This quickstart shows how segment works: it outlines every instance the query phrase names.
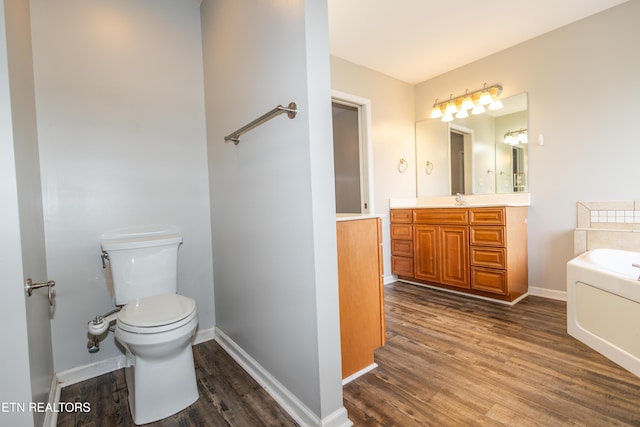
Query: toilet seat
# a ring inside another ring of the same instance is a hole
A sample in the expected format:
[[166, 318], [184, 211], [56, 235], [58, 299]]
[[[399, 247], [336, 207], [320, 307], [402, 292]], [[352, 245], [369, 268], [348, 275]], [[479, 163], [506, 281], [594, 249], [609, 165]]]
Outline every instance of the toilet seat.
[[154, 334], [171, 330], [178, 328], [192, 321], [196, 316], [196, 302], [191, 298], [176, 294], [161, 294], [142, 298], [131, 301], [121, 309], [119, 313], [116, 326], [124, 331], [141, 334]]

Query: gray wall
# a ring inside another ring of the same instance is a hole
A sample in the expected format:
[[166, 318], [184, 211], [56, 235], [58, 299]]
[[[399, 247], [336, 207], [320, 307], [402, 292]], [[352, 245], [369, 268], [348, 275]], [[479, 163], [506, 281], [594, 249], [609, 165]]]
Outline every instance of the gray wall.
[[[638, 194], [640, 148], [633, 126], [638, 120], [640, 106], [635, 100], [640, 92], [640, 57], [638, 53], [640, 2], [634, 0], [422, 83], [416, 86], [416, 120], [428, 117], [434, 99], [449, 93], [461, 93], [472, 84], [501, 83], [504, 88], [503, 97], [528, 91], [530, 148], [529, 155], [530, 185], [532, 205], [529, 210], [529, 285], [544, 290], [565, 292], [566, 286], [566, 264], [573, 256], [573, 230], [576, 226], [576, 201], [635, 200]], [[545, 134], [545, 146], [534, 144], [539, 134]]]
[[31, 5], [36, 100], [42, 179], [48, 276], [57, 282], [57, 306], [52, 325], [54, 368], [59, 371], [122, 354], [110, 333], [95, 356], [87, 353], [87, 320], [114, 308], [100, 260], [99, 236], [109, 229], [146, 224], [171, 224], [180, 227], [184, 242], [179, 253], [178, 293], [197, 299], [200, 329], [212, 328], [215, 323], [205, 131], [204, 96], [199, 5], [195, 2], [167, 0], [60, 1], [32, 0]]
[[[35, 282], [46, 282], [48, 278], [46, 269], [43, 213], [40, 170], [37, 134], [31, 42], [30, 13], [28, 0], [17, 0], [5, 3], [7, 32], [13, 137], [15, 152], [16, 180], [18, 192], [23, 281], [27, 276]], [[30, 381], [32, 401], [42, 402], [47, 400], [53, 372], [52, 343], [50, 321], [50, 307], [44, 289], [27, 298], [23, 292], [29, 348], [28, 357], [31, 376], [25, 381]], [[34, 425], [42, 424], [45, 416], [44, 412], [33, 412]], [[21, 283], [9, 282], [17, 289]], [[17, 318], [11, 322], [15, 326]]]
[[[2, 306], [0, 320], [4, 326], [2, 362], [0, 370], [0, 402], [28, 403], [32, 400], [26, 320], [25, 293], [22, 287], [23, 281], [20, 223], [18, 200], [19, 195], [14, 144], [15, 135], [13, 125], [12, 96], [9, 78], [8, 38], [10, 38], [5, 20], [13, 17], [3, 1], [0, 5], [0, 281], [2, 292]], [[16, 426], [32, 426], [34, 422], [32, 414], [27, 412], [15, 411], [1, 414], [2, 424]]]
[[[336, 248], [327, 13], [325, 1], [279, 2], [221, 0], [202, 2], [202, 17], [213, 241], [217, 328], [260, 365], [321, 420], [342, 409]], [[298, 103], [299, 113], [294, 120], [279, 116], [244, 135], [238, 145], [224, 142], [223, 137], [280, 104], [286, 105], [291, 101]]]

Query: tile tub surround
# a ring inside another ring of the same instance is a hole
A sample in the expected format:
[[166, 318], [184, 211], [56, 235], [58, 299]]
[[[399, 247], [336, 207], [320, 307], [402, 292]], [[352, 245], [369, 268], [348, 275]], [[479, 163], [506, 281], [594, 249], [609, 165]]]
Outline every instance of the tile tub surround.
[[640, 251], [640, 200], [625, 201], [583, 202], [577, 202], [577, 227], [574, 232], [574, 255], [578, 255], [592, 249], [607, 248]]

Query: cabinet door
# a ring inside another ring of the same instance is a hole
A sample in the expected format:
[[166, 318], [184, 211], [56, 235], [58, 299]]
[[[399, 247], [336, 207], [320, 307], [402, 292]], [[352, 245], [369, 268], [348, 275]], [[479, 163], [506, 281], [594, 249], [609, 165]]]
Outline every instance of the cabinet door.
[[438, 226], [422, 225], [414, 225], [414, 262], [415, 278], [428, 281], [439, 282], [440, 277], [438, 265], [439, 264], [438, 251]]
[[440, 282], [444, 284], [468, 289], [470, 287], [469, 270], [469, 236], [468, 227], [454, 226], [442, 226], [439, 231], [440, 249]]

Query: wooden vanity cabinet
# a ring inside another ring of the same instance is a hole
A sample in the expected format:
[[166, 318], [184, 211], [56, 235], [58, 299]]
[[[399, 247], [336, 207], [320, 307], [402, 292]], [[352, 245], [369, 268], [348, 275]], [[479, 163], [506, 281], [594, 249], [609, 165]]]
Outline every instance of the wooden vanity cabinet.
[[337, 221], [338, 280], [339, 286], [341, 342], [342, 360], [342, 376], [345, 378], [373, 364], [374, 360], [374, 350], [384, 344], [386, 335], [385, 328], [381, 222], [380, 217]]
[[445, 208], [391, 209], [391, 220], [392, 273], [397, 275], [402, 280], [452, 289], [492, 298], [511, 301], [526, 293], [528, 288], [526, 207], [482, 207], [478, 208]]

